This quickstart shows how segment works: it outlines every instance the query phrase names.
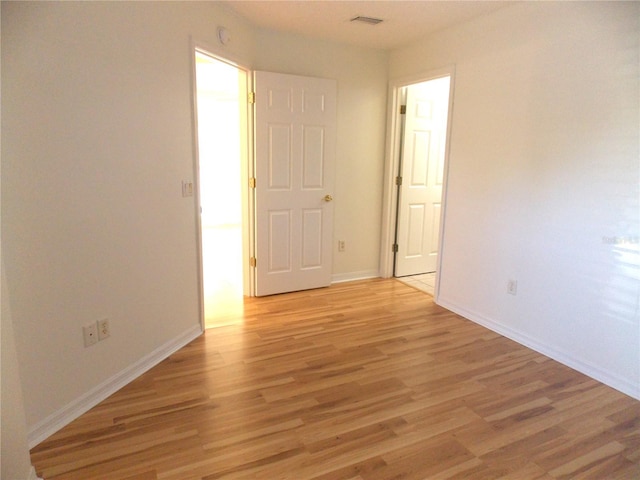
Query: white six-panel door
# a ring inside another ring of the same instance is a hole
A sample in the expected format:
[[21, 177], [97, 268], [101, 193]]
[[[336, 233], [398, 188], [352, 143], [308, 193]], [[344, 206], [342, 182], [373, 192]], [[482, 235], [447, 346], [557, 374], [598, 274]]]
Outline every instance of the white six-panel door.
[[256, 247], [256, 294], [259, 296], [329, 286], [331, 279], [332, 255], [333, 191], [336, 127], [336, 81], [332, 80], [297, 76], [266, 72], [255, 72], [255, 97]]
[[449, 76], [407, 87], [405, 129], [402, 152], [401, 167], [402, 184], [400, 188], [397, 234], [398, 250], [396, 255], [395, 276], [412, 275], [436, 271], [439, 240], [440, 218], [446, 139], [450, 78]]

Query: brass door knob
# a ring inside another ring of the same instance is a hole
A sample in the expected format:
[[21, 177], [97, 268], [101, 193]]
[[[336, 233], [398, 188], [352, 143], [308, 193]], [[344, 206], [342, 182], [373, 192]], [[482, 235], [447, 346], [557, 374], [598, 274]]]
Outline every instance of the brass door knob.
[[324, 196], [324, 201], [327, 202], [331, 202], [333, 199], [332, 195], [328, 194]]

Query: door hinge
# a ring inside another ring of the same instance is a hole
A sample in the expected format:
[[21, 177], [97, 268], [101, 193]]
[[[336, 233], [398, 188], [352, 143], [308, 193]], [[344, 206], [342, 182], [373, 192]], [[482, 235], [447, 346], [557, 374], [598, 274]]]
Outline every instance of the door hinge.
[[402, 176], [397, 176], [395, 180], [395, 184], [398, 186], [402, 185]]
[[256, 179], [255, 177], [251, 177], [250, 179], [249, 177], [249, 186], [250, 188], [255, 189], [256, 187]]
[[407, 106], [405, 105], [401, 105], [400, 108], [400, 114], [402, 115], [406, 114], [406, 110]]
[[249, 263], [251, 267], [256, 267], [257, 263], [256, 257], [250, 257], [250, 259]]
[[392, 245], [392, 251], [393, 253], [397, 253], [398, 251], [398, 245], [397, 243]]
[[255, 92], [249, 92], [248, 95], [248, 103], [251, 104], [255, 104], [256, 102], [256, 97]]

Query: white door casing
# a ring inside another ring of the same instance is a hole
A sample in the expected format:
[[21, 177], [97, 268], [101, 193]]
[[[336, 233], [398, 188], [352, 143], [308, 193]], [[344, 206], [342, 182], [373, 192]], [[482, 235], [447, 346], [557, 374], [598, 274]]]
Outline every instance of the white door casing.
[[256, 265], [255, 269], [256, 295], [260, 296], [328, 286], [331, 280], [333, 231], [333, 194], [336, 130], [336, 99], [337, 85], [335, 80], [306, 77], [267, 72], [255, 72], [255, 164]]
[[406, 115], [401, 164], [402, 183], [399, 197], [397, 236], [398, 250], [396, 255], [395, 276], [403, 276], [435, 271], [437, 265], [443, 180], [449, 98], [450, 77], [447, 76], [407, 87]]

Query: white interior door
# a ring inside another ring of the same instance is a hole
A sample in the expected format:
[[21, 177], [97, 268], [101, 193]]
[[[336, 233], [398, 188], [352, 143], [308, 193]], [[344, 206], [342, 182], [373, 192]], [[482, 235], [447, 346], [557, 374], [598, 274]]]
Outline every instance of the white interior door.
[[441, 202], [443, 181], [450, 80], [448, 76], [407, 87], [406, 115], [400, 172], [402, 178], [398, 203], [397, 238], [398, 250], [396, 256], [395, 276], [404, 276], [436, 271], [439, 240]]
[[255, 97], [256, 217], [256, 296], [329, 286], [331, 279], [332, 256], [333, 191], [336, 127], [336, 81], [331, 80], [255, 71]]

